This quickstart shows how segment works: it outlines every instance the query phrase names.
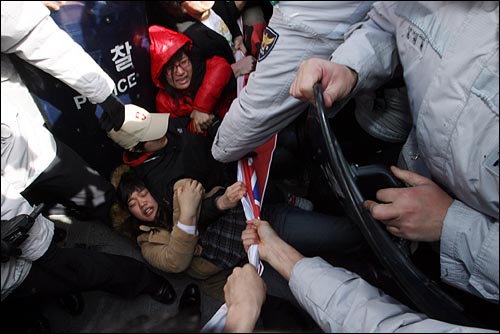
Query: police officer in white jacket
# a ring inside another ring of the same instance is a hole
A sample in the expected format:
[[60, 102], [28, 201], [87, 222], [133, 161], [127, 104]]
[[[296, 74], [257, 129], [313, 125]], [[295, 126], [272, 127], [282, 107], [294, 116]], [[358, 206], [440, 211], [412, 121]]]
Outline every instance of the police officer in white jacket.
[[59, 28], [50, 17], [48, 9], [38, 2], [6, 2], [2, 4], [2, 43], [1, 48], [2, 84], [2, 150], [1, 159], [3, 176], [13, 185], [33, 204], [50, 200], [75, 208], [77, 207], [91, 218], [106, 219], [113, 197], [113, 189], [110, 183], [93, 171], [83, 160], [64, 144], [54, 138], [44, 126], [44, 119], [9, 57], [18, 57], [49, 73], [67, 84], [95, 103], [102, 103], [104, 111], [100, 124], [105, 128], [120, 127], [124, 117], [123, 106], [112, 94], [114, 82], [70, 36]]
[[344, 34], [351, 25], [363, 19], [374, 1], [276, 1], [269, 24], [264, 33], [255, 71], [251, 74], [247, 84], [234, 101], [219, 128], [212, 147], [212, 153], [215, 159], [224, 162], [236, 161], [268, 140], [274, 135], [291, 123], [307, 108], [307, 104], [289, 96], [289, 88], [296, 75], [300, 63], [308, 58], [315, 57], [328, 59], [331, 54], [344, 40]]
[[401, 153], [400, 166], [406, 170], [393, 168], [393, 172], [411, 187], [403, 189], [384, 189], [377, 193], [378, 202], [365, 202], [374, 217], [387, 225], [388, 231], [399, 237], [421, 241], [440, 241], [441, 279], [447, 283], [498, 304], [499, 272], [499, 168], [498, 164], [499, 140], [498, 96], [499, 90], [499, 13], [498, 2], [377, 2], [369, 14], [369, 19], [352, 32], [345, 42], [334, 52], [330, 61], [312, 59], [303, 63], [290, 90], [292, 96], [313, 102], [313, 83], [321, 82], [327, 107], [348, 96], [375, 89], [391, 77], [398, 63], [402, 65], [407, 86], [414, 127]]
[[[43, 200], [49, 201], [58, 195], [66, 196], [76, 204], [89, 205], [89, 209], [97, 210], [108, 202], [108, 182], [91, 170], [75, 153], [57, 142], [49, 131], [45, 128], [43, 119], [37, 106], [9, 58], [13, 54], [53, 75], [96, 103], [103, 103], [104, 117], [101, 121], [103, 129], [120, 128], [124, 117], [123, 105], [117, 102], [112, 94], [113, 82], [83, 49], [58, 27], [50, 17], [48, 9], [38, 1], [30, 2], [3, 2], [1, 8], [1, 105], [2, 109], [1, 130], [2, 141], [1, 158], [1, 224], [21, 214], [30, 214], [33, 208], [21, 194], [35, 183], [42, 188], [55, 185]], [[143, 293], [149, 293], [155, 298], [163, 302], [172, 303], [175, 293], [169, 283], [162, 277], [152, 272], [141, 262], [131, 258], [95, 252], [84, 249], [59, 249], [52, 241], [54, 225], [40, 214], [29, 232], [29, 237], [20, 245], [21, 255], [11, 257], [1, 264], [1, 295], [2, 301], [9, 295], [28, 295], [32, 293], [49, 294], [61, 294], [84, 290], [100, 289], [126, 296], [133, 296]]]

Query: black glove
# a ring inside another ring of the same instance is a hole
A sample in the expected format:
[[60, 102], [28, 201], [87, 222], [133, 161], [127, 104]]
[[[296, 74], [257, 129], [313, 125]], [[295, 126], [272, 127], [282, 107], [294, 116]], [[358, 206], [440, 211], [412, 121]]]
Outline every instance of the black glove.
[[101, 128], [107, 132], [111, 131], [113, 128], [116, 132], [121, 128], [124, 122], [125, 116], [125, 108], [123, 104], [116, 95], [112, 94], [101, 104], [103, 111], [102, 115], [99, 121]]

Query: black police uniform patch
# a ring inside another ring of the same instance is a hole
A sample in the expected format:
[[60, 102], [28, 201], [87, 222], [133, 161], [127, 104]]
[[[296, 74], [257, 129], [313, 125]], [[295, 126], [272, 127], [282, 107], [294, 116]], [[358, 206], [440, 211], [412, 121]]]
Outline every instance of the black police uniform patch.
[[275, 32], [272, 28], [268, 27], [267, 26], [265, 32], [264, 30], [263, 38], [259, 52], [258, 62], [259, 60], [259, 62], [267, 57], [274, 47], [279, 37], [278, 33]]

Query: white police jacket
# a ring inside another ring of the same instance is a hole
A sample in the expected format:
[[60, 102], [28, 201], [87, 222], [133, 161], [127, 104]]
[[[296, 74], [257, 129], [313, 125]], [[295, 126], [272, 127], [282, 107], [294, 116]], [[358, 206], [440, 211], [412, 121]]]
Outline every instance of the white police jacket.
[[466, 2], [445, 1], [441, 2], [377, 2], [369, 14], [369, 19], [352, 29], [346, 42], [333, 53], [331, 61], [351, 67], [359, 74], [355, 93], [376, 88], [391, 76], [398, 62], [402, 65], [407, 86], [414, 126], [401, 155], [401, 166], [431, 178], [456, 199], [448, 210], [444, 223], [440, 245], [441, 277], [443, 281], [498, 303], [499, 269], [499, 168], [498, 163], [499, 141], [499, 13], [498, 2]]
[[[58, 27], [50, 17], [48, 9], [39, 1], [29, 2], [2, 2], [1, 11], [1, 105], [2, 110], [1, 125], [1, 153], [2, 183], [1, 220], [7, 220], [21, 213], [28, 214], [32, 211], [31, 206], [19, 194], [47, 168], [55, 157], [56, 151], [55, 142], [50, 132], [43, 126], [44, 120], [38, 108], [7, 54], [14, 54], [63, 81], [94, 103], [103, 102], [112, 91], [114, 84], [112, 80], [72, 38]], [[30, 268], [30, 261], [35, 260], [45, 253], [50, 243], [53, 233], [53, 226], [51, 222], [40, 217], [32, 229], [29, 237], [23, 244], [22, 252], [25, 256], [2, 264], [1, 279], [2, 299], [23, 281]]]

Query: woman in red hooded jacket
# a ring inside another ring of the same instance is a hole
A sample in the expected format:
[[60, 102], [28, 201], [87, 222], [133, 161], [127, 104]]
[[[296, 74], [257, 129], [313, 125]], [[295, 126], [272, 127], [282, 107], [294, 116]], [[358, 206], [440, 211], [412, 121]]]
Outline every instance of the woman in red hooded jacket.
[[233, 74], [230, 64], [222, 57], [217, 56], [207, 59], [203, 59], [194, 55], [190, 54], [192, 43], [188, 37], [182, 34], [157, 25], [149, 26], [150, 46], [151, 74], [153, 82], [159, 89], [156, 98], [156, 108], [159, 113], [169, 113], [171, 118], [183, 118], [186, 122], [180, 122], [193, 132], [206, 135], [206, 131], [216, 118], [223, 118], [236, 94], [234, 90], [227, 88]]

